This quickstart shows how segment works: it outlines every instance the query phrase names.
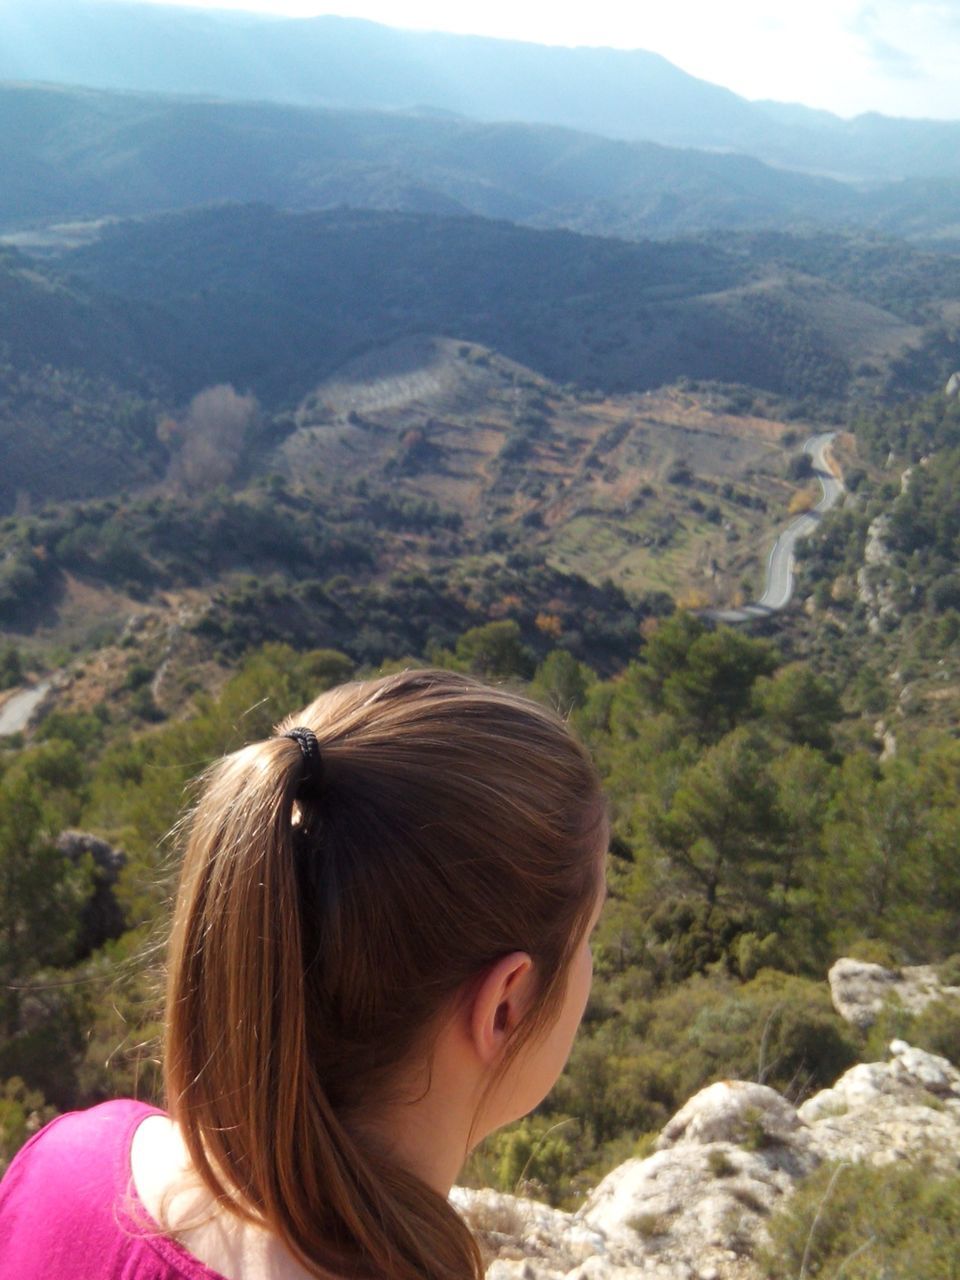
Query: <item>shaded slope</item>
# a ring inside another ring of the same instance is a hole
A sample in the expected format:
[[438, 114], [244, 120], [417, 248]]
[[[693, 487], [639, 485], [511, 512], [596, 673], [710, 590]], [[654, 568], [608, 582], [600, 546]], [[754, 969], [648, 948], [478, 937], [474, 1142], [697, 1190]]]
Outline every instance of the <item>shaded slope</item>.
[[[694, 241], [634, 244], [561, 232], [537, 232], [485, 220], [361, 212], [289, 215], [256, 206], [203, 211], [111, 227], [100, 243], [69, 255], [63, 262], [89, 290], [120, 295], [131, 305], [149, 304], [170, 318], [163, 331], [177, 353], [165, 366], [180, 395], [213, 381], [229, 380], [273, 403], [288, 403], [353, 354], [407, 333], [438, 333], [484, 343], [558, 381], [572, 381], [610, 391], [644, 389], [685, 375], [742, 382], [791, 395], [841, 396], [848, 386], [850, 356], [872, 354], [879, 344], [869, 337], [855, 352], [845, 331], [842, 343], [819, 331], [825, 308], [848, 305], [828, 282], [819, 282], [797, 301], [804, 277], [772, 268], [768, 260]], [[916, 335], [908, 326], [868, 305], [865, 313], [883, 336], [883, 358]]]

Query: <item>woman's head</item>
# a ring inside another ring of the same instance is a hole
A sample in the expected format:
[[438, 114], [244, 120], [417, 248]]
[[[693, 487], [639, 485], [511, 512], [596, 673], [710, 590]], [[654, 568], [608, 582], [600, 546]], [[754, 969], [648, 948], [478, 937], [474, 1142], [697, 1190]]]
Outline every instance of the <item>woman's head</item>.
[[[172, 940], [168, 1006], [167, 1082], [170, 1102], [203, 1178], [240, 1211], [260, 1216], [309, 1264], [366, 1274], [392, 1267], [394, 1275], [463, 1275], [465, 1260], [476, 1265], [442, 1201], [363, 1143], [364, 1114], [393, 1097], [413, 1062], [426, 1060], [437, 1023], [477, 980], [511, 952], [530, 955], [533, 998], [499, 1065], [505, 1072], [524, 1045], [548, 1033], [563, 1006], [570, 971], [598, 896], [607, 820], [596, 774], [584, 751], [554, 714], [517, 695], [446, 671], [413, 671], [332, 690], [279, 726], [277, 736], [239, 751], [214, 767], [192, 819]], [[318, 739], [322, 766], [306, 780], [301, 743], [283, 733], [295, 725], [311, 729]]]

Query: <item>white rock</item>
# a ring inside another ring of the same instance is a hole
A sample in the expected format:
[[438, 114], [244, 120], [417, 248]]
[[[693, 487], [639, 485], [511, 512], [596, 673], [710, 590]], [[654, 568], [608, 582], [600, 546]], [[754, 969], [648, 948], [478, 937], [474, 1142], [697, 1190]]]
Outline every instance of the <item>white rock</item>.
[[679, 1142], [689, 1143], [740, 1142], [758, 1137], [757, 1129], [773, 1140], [788, 1141], [798, 1128], [799, 1123], [796, 1110], [776, 1091], [764, 1085], [741, 1081], [721, 1081], [702, 1089], [666, 1124], [657, 1142], [658, 1148], [662, 1149]]
[[873, 1024], [886, 1001], [895, 998], [911, 1013], [919, 1013], [930, 1003], [939, 999], [960, 997], [960, 988], [942, 985], [933, 966], [907, 966], [896, 972], [879, 965], [842, 957], [829, 970], [828, 979], [834, 1006], [841, 1017], [864, 1030]]
[[945, 1058], [911, 1046], [900, 1040], [894, 1040], [889, 1047], [894, 1061], [890, 1064], [893, 1075], [904, 1082], [916, 1085], [939, 1097], [960, 1097], [960, 1072]]
[[[608, 1232], [576, 1215], [557, 1210], [543, 1203], [490, 1190], [453, 1187], [450, 1199], [488, 1248], [504, 1255], [497, 1261], [517, 1261], [517, 1254], [537, 1268], [537, 1275], [527, 1280], [549, 1280], [549, 1272], [564, 1274], [592, 1259], [600, 1259], [610, 1266], [633, 1265], [645, 1255], [644, 1242], [632, 1231], [615, 1227]], [[519, 1280], [516, 1276], [503, 1274], [499, 1280]]]
[[627, 1267], [619, 1267], [613, 1266], [601, 1259], [590, 1259], [582, 1266], [567, 1274], [564, 1280], [693, 1280], [693, 1275], [689, 1267], [683, 1263], [665, 1263], [655, 1259], [643, 1260], [638, 1265]]
[[486, 1280], [741, 1280], [754, 1274], [749, 1259], [754, 1245], [764, 1237], [764, 1221], [822, 1159], [880, 1164], [926, 1161], [937, 1171], [955, 1172], [960, 1141], [960, 1071], [946, 1059], [894, 1040], [889, 1062], [859, 1064], [797, 1110], [767, 1086], [735, 1081], [719, 1082], [700, 1091], [665, 1126], [653, 1156], [628, 1161], [603, 1179], [576, 1215], [537, 1202], [495, 1192], [454, 1188], [451, 1197], [494, 1255]]

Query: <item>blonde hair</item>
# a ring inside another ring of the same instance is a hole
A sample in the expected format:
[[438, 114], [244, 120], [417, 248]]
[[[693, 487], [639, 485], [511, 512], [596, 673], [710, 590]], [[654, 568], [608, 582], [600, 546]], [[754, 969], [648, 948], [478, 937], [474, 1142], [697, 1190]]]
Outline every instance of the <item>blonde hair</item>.
[[[364, 1142], [360, 1120], [371, 1102], [385, 1097], [449, 1000], [491, 963], [516, 949], [530, 952], [541, 980], [538, 1002], [510, 1045], [511, 1054], [550, 1024], [562, 1000], [570, 960], [596, 901], [606, 813], [597, 775], [585, 751], [555, 714], [518, 694], [448, 671], [418, 670], [333, 689], [278, 726], [278, 735], [228, 756], [211, 769], [190, 822], [170, 947], [165, 1068], [168, 1101], [200, 1178], [221, 1204], [271, 1230], [312, 1275], [388, 1276], [395, 1280], [462, 1280], [483, 1275], [479, 1252], [466, 1226], [444, 1198]], [[318, 786], [304, 785], [302, 747], [283, 733], [293, 725], [309, 727], [319, 740], [323, 772]]]

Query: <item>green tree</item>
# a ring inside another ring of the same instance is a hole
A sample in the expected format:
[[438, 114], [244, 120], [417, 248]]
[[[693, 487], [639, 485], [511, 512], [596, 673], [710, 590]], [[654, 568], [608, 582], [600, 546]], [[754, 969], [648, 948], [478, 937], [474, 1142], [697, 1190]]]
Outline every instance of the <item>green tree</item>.
[[684, 881], [712, 906], [722, 899], [771, 908], [770, 893], [776, 878], [776, 854], [781, 832], [781, 818], [776, 805], [776, 789], [769, 771], [769, 748], [765, 740], [748, 728], [740, 728], [725, 736], [684, 773], [667, 810], [653, 819], [654, 838]]
[[531, 690], [535, 695], [541, 697], [563, 715], [567, 715], [585, 705], [591, 673], [566, 650], [554, 649], [537, 668]]
[[92, 889], [91, 867], [73, 862], [55, 848], [60, 809], [44, 775], [59, 753], [44, 748], [10, 768], [0, 780], [0, 1021], [7, 1039], [17, 1036], [21, 1029], [21, 986], [43, 966], [68, 962], [83, 907]]
[[759, 676], [752, 690], [752, 702], [755, 710], [775, 732], [794, 742], [828, 750], [832, 742], [831, 727], [843, 714], [836, 692], [828, 682], [814, 673], [807, 664], [795, 663], [780, 668], [771, 676]]
[[880, 768], [870, 754], [859, 752], [843, 760], [824, 833], [825, 858], [821, 872], [822, 912], [850, 936], [860, 935], [907, 942], [911, 950], [926, 949], [933, 937], [931, 915], [938, 897], [930, 832], [929, 799], [913, 761], [901, 756]]
[[663, 693], [665, 705], [688, 723], [704, 741], [714, 741], [737, 725], [750, 708], [753, 686], [758, 678], [772, 673], [777, 664], [776, 652], [768, 642], [752, 639], [727, 627], [701, 636], [690, 646], [684, 665], [670, 674], [664, 682]]
[[23, 680], [23, 666], [20, 652], [17, 647], [11, 644], [0, 649], [0, 690], [8, 689], [15, 686]]
[[656, 630], [643, 651], [640, 662], [629, 673], [629, 680], [646, 695], [648, 703], [653, 709], [670, 711], [679, 718], [686, 728], [705, 742], [715, 741], [736, 726], [750, 709], [753, 686], [760, 676], [770, 676], [777, 666], [776, 651], [767, 641], [752, 639], [728, 627], [710, 631], [699, 619], [680, 611]]
[[461, 635], [456, 644], [456, 658], [479, 676], [505, 678], [516, 677], [527, 679], [533, 674], [534, 660], [531, 650], [523, 643], [520, 628], [516, 621], [509, 619], [489, 623], [473, 628]]

